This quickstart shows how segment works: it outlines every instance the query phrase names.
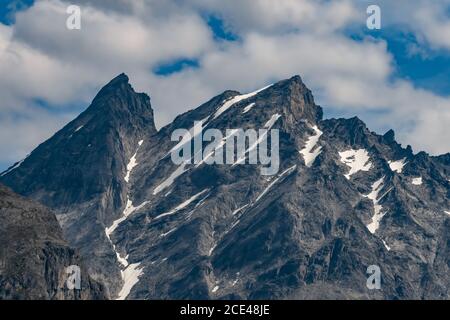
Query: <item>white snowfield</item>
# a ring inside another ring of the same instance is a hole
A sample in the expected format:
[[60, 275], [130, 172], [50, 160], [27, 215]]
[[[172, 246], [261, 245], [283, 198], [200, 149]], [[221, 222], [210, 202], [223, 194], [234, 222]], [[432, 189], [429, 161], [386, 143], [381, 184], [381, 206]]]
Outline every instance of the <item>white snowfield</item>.
[[208, 191], [210, 190], [208, 189], [206, 189], [196, 194], [173, 209], [168, 212], [161, 214], [154, 218], [153, 220], [157, 220], [166, 216], [168, 216], [172, 215], [181, 210], [185, 208], [199, 197]]
[[371, 200], [372, 200], [374, 207], [374, 215], [372, 218], [372, 222], [366, 226], [373, 235], [377, 230], [383, 217], [385, 216], [386, 212], [382, 212], [383, 208], [379, 203], [382, 198], [389, 192], [393, 189], [392, 188], [379, 197], [379, 193], [381, 192], [384, 187], [384, 177], [383, 177], [372, 184], [372, 192], [365, 196]]
[[131, 290], [138, 281], [143, 272], [143, 268], [139, 268], [140, 264], [141, 263], [136, 263], [128, 266], [125, 270], [121, 271], [122, 278], [124, 282], [124, 284], [116, 300], [125, 300], [131, 291]]
[[450, 215], [450, 210], [448, 211], [443, 211], [447, 214]]
[[239, 102], [250, 98], [256, 95], [260, 92], [272, 86], [273, 85], [270, 85], [263, 88], [253, 92], [247, 94], [239, 95], [236, 96], [229, 99], [225, 101], [222, 105], [216, 112], [213, 118], [214, 119], [218, 118], [218, 117], [234, 105]]
[[306, 167], [311, 167], [317, 157], [322, 151], [322, 147], [320, 146], [316, 146], [319, 140], [323, 133], [323, 132], [319, 130], [319, 129], [316, 125], [311, 128], [315, 131], [315, 135], [309, 137], [304, 148], [300, 151], [299, 152], [303, 156], [305, 163]]
[[412, 184], [415, 185], [422, 185], [423, 181], [422, 182], [422, 177], [416, 177], [418, 178], [413, 178], [412, 180]]
[[372, 168], [372, 164], [373, 163], [369, 162], [370, 158], [367, 150], [363, 149], [355, 150], [350, 148], [350, 150], [339, 152], [341, 162], [347, 165], [351, 169], [345, 176], [349, 181], [351, 176], [352, 175], [360, 171], [368, 171]]
[[405, 163], [406, 159], [407, 158], [403, 158], [403, 159], [395, 161], [388, 161], [389, 166], [390, 168], [393, 172], [402, 173], [403, 167], [405, 166], [406, 162]]

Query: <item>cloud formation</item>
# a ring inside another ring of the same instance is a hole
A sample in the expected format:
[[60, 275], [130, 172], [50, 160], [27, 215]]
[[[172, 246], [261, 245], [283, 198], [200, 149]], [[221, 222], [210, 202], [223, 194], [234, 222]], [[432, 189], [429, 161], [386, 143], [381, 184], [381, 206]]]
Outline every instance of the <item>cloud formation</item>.
[[[69, 1], [82, 7], [82, 31], [70, 31], [65, 28], [67, 0], [39, 0], [33, 6], [17, 14], [15, 24], [10, 26], [0, 25], [0, 136], [1, 162], [13, 162], [18, 160], [88, 104], [99, 88], [118, 73], [127, 72], [136, 90], [150, 93], [159, 127], [164, 125], [180, 113], [197, 106], [209, 98], [227, 89], [248, 91], [299, 73], [313, 91], [318, 103], [343, 115], [356, 114], [369, 123], [371, 130], [394, 128], [403, 144], [411, 144], [416, 151], [423, 150], [436, 154], [450, 151], [450, 99], [416, 87], [408, 80], [395, 77], [395, 60], [385, 41], [366, 35], [359, 39], [348, 36], [355, 30], [364, 29], [368, 1], [256, 0], [182, 0], [111, 0], [99, 1], [87, 0]], [[420, 45], [430, 50], [438, 50], [448, 55], [450, 51], [450, 23], [447, 15], [450, 1], [417, 1], [413, 7], [409, 1], [381, 1], [384, 28], [400, 26], [416, 36]], [[157, 75], [152, 72], [157, 66], [179, 59], [192, 59], [198, 61], [198, 66], [167, 75]], [[205, 18], [212, 15], [222, 19], [226, 29], [239, 37], [237, 41], [217, 40]]]

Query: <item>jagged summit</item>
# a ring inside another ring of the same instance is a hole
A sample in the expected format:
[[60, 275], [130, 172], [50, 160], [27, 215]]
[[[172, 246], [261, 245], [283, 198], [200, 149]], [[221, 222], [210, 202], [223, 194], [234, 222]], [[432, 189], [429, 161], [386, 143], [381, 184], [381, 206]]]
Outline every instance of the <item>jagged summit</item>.
[[388, 143], [391, 143], [395, 141], [395, 134], [394, 130], [391, 129], [387, 131], [383, 136], [384, 140]]
[[121, 73], [113, 79], [107, 84], [107, 86], [111, 86], [120, 83], [129, 83], [129, 77], [125, 73]]
[[95, 109], [104, 109], [105, 112], [110, 111], [115, 108], [120, 108], [131, 107], [130, 111], [138, 116], [139, 116], [143, 113], [151, 112], [153, 117], [153, 111], [151, 106], [150, 97], [145, 93], [140, 93], [136, 92], [129, 82], [129, 77], [123, 73], [113, 79], [100, 90], [93, 100], [92, 103], [86, 111], [89, 111]]
[[125, 73], [121, 73], [105, 85], [103, 86], [94, 99], [94, 101], [98, 98], [112, 93], [115, 92], [123, 90], [130, 90], [134, 92], [134, 91], [132, 87], [129, 83], [129, 78]]

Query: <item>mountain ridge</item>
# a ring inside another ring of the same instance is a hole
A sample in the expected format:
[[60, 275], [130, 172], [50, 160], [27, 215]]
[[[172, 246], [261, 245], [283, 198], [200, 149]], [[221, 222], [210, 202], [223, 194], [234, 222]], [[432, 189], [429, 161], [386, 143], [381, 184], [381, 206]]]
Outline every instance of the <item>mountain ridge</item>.
[[[393, 129], [382, 135], [371, 132], [360, 118], [342, 119], [323, 119], [323, 111], [298, 75], [249, 94], [226, 91], [194, 109], [177, 116], [174, 121], [159, 130], [155, 128], [149, 99], [130, 91], [127, 76], [122, 73], [103, 88], [98, 94], [119, 107], [127, 106], [146, 115], [143, 120], [139, 115], [123, 118], [123, 123], [112, 122], [112, 127], [127, 123], [138, 130], [125, 130], [119, 140], [107, 140], [108, 146], [126, 145], [111, 155], [112, 162], [122, 162], [121, 168], [105, 175], [94, 166], [101, 182], [112, 179], [120, 185], [120, 192], [114, 197], [88, 192], [93, 198], [69, 201], [59, 195], [70, 191], [70, 185], [57, 181], [58, 194], [49, 194], [48, 185], [54, 182], [40, 179], [36, 189], [25, 182], [37, 179], [27, 166], [40, 168], [50, 165], [43, 158], [29, 159], [0, 179], [25, 194], [53, 206], [70, 242], [84, 245], [83, 255], [93, 256], [91, 270], [108, 286], [110, 298], [146, 299], [305, 298], [311, 297], [376, 299], [449, 298], [448, 251], [445, 236], [449, 226], [449, 154], [435, 157], [422, 152], [414, 154], [410, 146], [404, 148], [396, 142]], [[203, 121], [204, 128], [217, 128], [222, 131], [231, 128], [256, 129], [264, 127], [271, 118], [271, 128], [280, 130], [280, 171], [272, 177], [261, 177], [258, 165], [174, 165], [168, 156], [175, 144], [169, 137], [175, 129], [191, 129], [195, 121]], [[366, 288], [366, 268], [374, 263], [380, 265], [384, 279], [382, 291], [372, 291]], [[63, 133], [77, 134], [78, 118], [63, 129]], [[65, 135], [65, 147], [80, 147]], [[83, 219], [98, 226], [94, 229], [84, 229]], [[92, 104], [108, 105], [96, 97]], [[124, 100], [122, 88], [126, 86], [125, 95], [133, 98]], [[417, 277], [428, 280], [417, 284]], [[94, 158], [82, 165], [92, 165]], [[419, 265], [411, 270], [408, 265]], [[99, 134], [99, 130], [86, 134]]]

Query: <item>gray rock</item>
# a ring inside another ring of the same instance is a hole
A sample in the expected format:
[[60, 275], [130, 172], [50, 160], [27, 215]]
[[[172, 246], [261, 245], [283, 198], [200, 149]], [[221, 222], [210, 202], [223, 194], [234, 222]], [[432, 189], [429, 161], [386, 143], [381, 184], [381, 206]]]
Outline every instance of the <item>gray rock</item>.
[[[3, 245], [0, 250], [0, 299], [37, 300], [81, 300], [104, 299], [105, 295], [102, 285], [91, 279], [78, 252], [69, 246], [63, 238], [61, 229], [54, 214], [40, 204], [35, 203], [15, 194], [0, 184], [0, 241]], [[66, 268], [74, 265], [80, 267], [81, 285], [79, 289], [70, 290], [66, 285], [67, 277]]]
[[[449, 241], [450, 212], [449, 155], [431, 157], [422, 151], [414, 155], [411, 147], [404, 148], [395, 141], [395, 134], [392, 130], [381, 136], [370, 131], [359, 118], [322, 120], [322, 108], [316, 105], [310, 90], [297, 76], [275, 84], [253, 96], [238, 102], [215, 118], [214, 114], [227, 100], [240, 94], [235, 91], [227, 91], [196, 108], [177, 117], [173, 122], [156, 132], [150, 106], [122, 96], [137, 97], [130, 90], [103, 89], [98, 96], [114, 96], [125, 116], [113, 116], [106, 127], [96, 125], [102, 118], [94, 116], [84, 144], [96, 137], [106, 144], [95, 144], [93, 149], [81, 148], [68, 137], [81, 122], [83, 114], [32, 153], [20, 166], [4, 175], [0, 180], [16, 190], [55, 208], [68, 240], [90, 259], [90, 267], [109, 287], [112, 298], [117, 297], [124, 283], [130, 284], [130, 278], [120, 278], [119, 270], [128, 270], [117, 261], [117, 254], [139, 271], [137, 280], [123, 297], [130, 299], [337, 299], [446, 299], [450, 298]], [[262, 128], [274, 113], [281, 116], [272, 127], [280, 130], [280, 171], [275, 177], [261, 176], [259, 165], [186, 165], [184, 171], [170, 160], [170, 150], [177, 144], [169, 139], [175, 129], [192, 127], [195, 121], [206, 119], [207, 129]], [[371, 167], [356, 172], [346, 179], [351, 167], [341, 161], [340, 151], [365, 149]], [[314, 125], [322, 132], [316, 146], [322, 148], [320, 153], [308, 167], [300, 152], [315, 133]], [[378, 265], [382, 273], [382, 290], [368, 290], [366, 269], [371, 265]], [[137, 209], [119, 223], [111, 235], [111, 243], [105, 238], [104, 229], [121, 217], [128, 198]], [[78, 152], [71, 165], [52, 165], [74, 148]], [[123, 179], [128, 162], [136, 151], [136, 162], [127, 184]], [[381, 206], [379, 225], [373, 233], [368, 228], [378, 208], [374, 204]], [[401, 172], [391, 170], [392, 161], [405, 159]], [[111, 131], [117, 133], [116, 139], [106, 139]], [[376, 202], [366, 196], [377, 191]], [[376, 181], [382, 181], [376, 191], [372, 188]], [[251, 110], [244, 113], [244, 108], [253, 103]], [[95, 99], [87, 114], [98, 104]], [[139, 149], [136, 142], [145, 139]], [[182, 172], [169, 184], [176, 172]], [[79, 182], [80, 175], [89, 183]]]

